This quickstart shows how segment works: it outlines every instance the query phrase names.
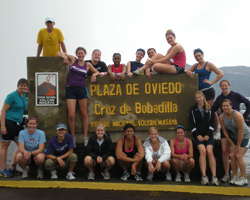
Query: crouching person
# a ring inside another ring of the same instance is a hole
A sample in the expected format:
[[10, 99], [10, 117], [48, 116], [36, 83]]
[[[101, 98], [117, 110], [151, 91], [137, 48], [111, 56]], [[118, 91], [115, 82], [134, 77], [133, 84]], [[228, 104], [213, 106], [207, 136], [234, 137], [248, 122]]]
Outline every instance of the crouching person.
[[18, 139], [19, 145], [18, 143], [18, 148], [19, 152], [17, 155], [17, 162], [23, 170], [22, 178], [28, 178], [28, 167], [33, 161], [38, 167], [38, 171], [37, 178], [42, 179], [43, 177], [43, 166], [45, 158], [45, 156], [43, 152], [44, 150], [44, 146], [46, 141], [45, 134], [42, 130], [36, 129], [37, 125], [37, 119], [34, 117], [29, 117], [27, 121], [27, 129], [20, 131]]
[[88, 176], [87, 174], [88, 180], [94, 180], [95, 178], [94, 167], [98, 164], [103, 168], [104, 168], [103, 172], [100, 174], [103, 176], [104, 180], [109, 180], [111, 177], [109, 170], [114, 166], [115, 162], [112, 151], [113, 150], [112, 146], [112, 142], [110, 136], [106, 133], [105, 132], [105, 128], [103, 124], [98, 124], [95, 132], [89, 139], [86, 149], [87, 151], [87, 155], [84, 159], [84, 164], [89, 171]]
[[149, 132], [149, 137], [144, 141], [143, 146], [145, 150], [145, 158], [147, 163], [148, 171], [147, 179], [148, 181], [152, 181], [153, 177], [156, 172], [161, 172], [165, 173], [166, 181], [170, 181], [172, 180], [171, 175], [169, 172], [170, 168], [170, 159], [171, 151], [168, 142], [163, 137], [159, 136], [158, 129], [154, 127], [151, 127], [148, 132]]
[[182, 171], [184, 175], [184, 180], [185, 182], [189, 182], [191, 181], [189, 175], [190, 171], [194, 168], [195, 164], [195, 162], [193, 158], [193, 145], [191, 140], [185, 137], [186, 132], [184, 126], [180, 125], [177, 125], [176, 130], [176, 137], [174, 138], [170, 141], [171, 153], [171, 158], [172, 166], [176, 172], [176, 176], [175, 181], [177, 182], [181, 182], [181, 176], [180, 171]]
[[45, 163], [45, 168], [51, 172], [51, 179], [58, 179], [56, 168], [68, 168], [68, 172], [66, 178], [66, 179], [70, 180], [74, 180], [75, 178], [74, 173], [73, 171], [76, 165], [78, 160], [77, 156], [74, 152], [73, 154], [74, 144], [73, 139], [71, 135], [66, 133], [67, 129], [67, 128], [65, 124], [59, 123], [56, 127], [56, 132], [57, 136], [53, 137], [49, 142], [48, 147], [46, 153], [46, 157], [47, 159]]

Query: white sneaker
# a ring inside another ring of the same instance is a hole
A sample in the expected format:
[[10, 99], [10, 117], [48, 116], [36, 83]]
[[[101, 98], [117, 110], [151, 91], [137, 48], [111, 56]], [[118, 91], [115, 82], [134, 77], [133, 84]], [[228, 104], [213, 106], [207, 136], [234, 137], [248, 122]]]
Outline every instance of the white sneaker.
[[57, 172], [56, 170], [52, 170], [51, 173], [51, 179], [58, 179]]
[[169, 172], [165, 174], [166, 180], [167, 181], [172, 181], [171, 172], [170, 174]]
[[175, 182], [181, 182], [181, 174], [179, 173], [177, 173], [175, 178]]
[[184, 182], [191, 182], [190, 177], [188, 173], [184, 172]]
[[88, 178], [88, 180], [95, 180], [95, 173], [93, 172], [89, 172], [87, 176]]
[[134, 73], [132, 74], [139, 75], [144, 75], [144, 72], [139, 68], [131, 73]]
[[213, 185], [219, 186], [220, 184], [220, 183], [219, 179], [215, 176], [213, 176], [211, 182], [212, 186]]
[[152, 181], [154, 174], [152, 173], [148, 173], [147, 178], [145, 178], [149, 181]]
[[209, 183], [208, 177], [206, 176], [202, 176], [201, 180], [201, 184], [204, 185], [208, 185]]
[[106, 172], [102, 172], [101, 175], [102, 175], [104, 180], [108, 180], [111, 179], [111, 176], [109, 172], [108, 171]]
[[42, 179], [43, 177], [43, 170], [42, 169], [38, 169], [37, 179]]
[[89, 141], [88, 137], [83, 137], [84, 146], [86, 147], [88, 143], [88, 139]]
[[237, 181], [236, 180], [235, 185], [239, 186], [248, 185], [248, 181], [247, 178], [241, 177], [239, 177]]
[[23, 170], [22, 179], [27, 179], [28, 177], [28, 168], [27, 170]]
[[71, 180], [75, 180], [75, 176], [74, 175], [73, 176], [74, 172], [68, 172], [66, 178], [66, 179]]
[[230, 180], [230, 176], [226, 174], [222, 177], [221, 181], [226, 183], [227, 182], [231, 181]]
[[230, 184], [234, 185], [235, 183], [236, 181], [237, 183], [238, 179], [236, 176], [233, 176], [229, 182], [229, 184]]

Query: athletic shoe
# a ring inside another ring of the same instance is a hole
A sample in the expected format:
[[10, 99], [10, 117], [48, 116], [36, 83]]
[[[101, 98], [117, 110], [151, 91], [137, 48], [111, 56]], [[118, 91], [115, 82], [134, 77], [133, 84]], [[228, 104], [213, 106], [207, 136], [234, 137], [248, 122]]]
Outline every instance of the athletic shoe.
[[1, 176], [3, 176], [5, 178], [9, 178], [13, 176], [10, 172], [9, 170], [5, 169], [3, 171], [2, 169]]
[[239, 177], [237, 181], [236, 180], [235, 185], [239, 186], [248, 185], [248, 181], [247, 178], [241, 177]]
[[93, 172], [89, 172], [87, 176], [88, 178], [88, 180], [95, 180], [95, 173]]
[[74, 172], [68, 172], [66, 178], [67, 179], [71, 181], [71, 180], [75, 180], [75, 176], [74, 175], [73, 176]]
[[55, 170], [51, 171], [51, 179], [58, 179], [57, 172], [58, 171]]
[[21, 176], [22, 174], [22, 172], [17, 170], [15, 167], [13, 170], [9, 169], [9, 172], [14, 176]]
[[124, 171], [124, 172], [120, 179], [126, 181], [127, 181], [127, 180], [130, 176], [130, 174], [128, 172]]
[[181, 174], [179, 173], [177, 173], [175, 178], [175, 182], [181, 182]]
[[138, 75], [144, 75], [144, 72], [138, 68], [138, 69], [132, 72], [133, 74]]
[[102, 175], [104, 180], [108, 180], [111, 179], [111, 176], [109, 172], [108, 171], [106, 172], [102, 172], [101, 175]]
[[211, 182], [212, 185], [216, 185], [216, 186], [220, 185], [220, 183], [219, 179], [215, 176], [213, 176]]
[[222, 177], [221, 181], [226, 183], [227, 182], [231, 181], [230, 180], [230, 176], [226, 174]]
[[234, 185], [235, 183], [236, 181], [237, 183], [238, 179], [236, 176], [233, 176], [229, 182], [229, 184]]
[[201, 180], [201, 184], [204, 185], [208, 185], [209, 183], [208, 177], [206, 176], [202, 176]]
[[141, 172], [136, 172], [135, 176], [134, 176], [136, 181], [143, 181], [143, 179], [141, 175]]
[[28, 177], [28, 170], [23, 170], [22, 179], [27, 179]]
[[88, 143], [88, 139], [89, 141], [88, 137], [83, 137], [84, 146], [86, 147]]
[[169, 172], [165, 174], [166, 179], [164, 180], [168, 181], [172, 181], [171, 172], [170, 174]]
[[148, 173], [147, 178], [145, 178], [149, 181], [152, 181], [154, 174], [152, 173]]
[[184, 182], [191, 182], [190, 177], [188, 173], [184, 172]]
[[42, 179], [43, 177], [43, 170], [42, 169], [38, 169], [37, 179]]

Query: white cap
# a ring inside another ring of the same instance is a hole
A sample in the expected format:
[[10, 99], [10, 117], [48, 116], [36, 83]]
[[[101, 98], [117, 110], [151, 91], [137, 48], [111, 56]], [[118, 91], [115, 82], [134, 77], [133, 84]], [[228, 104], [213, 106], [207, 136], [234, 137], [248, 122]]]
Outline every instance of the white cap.
[[54, 22], [54, 19], [51, 17], [49, 16], [45, 18], [45, 22], [52, 21], [50, 22]]

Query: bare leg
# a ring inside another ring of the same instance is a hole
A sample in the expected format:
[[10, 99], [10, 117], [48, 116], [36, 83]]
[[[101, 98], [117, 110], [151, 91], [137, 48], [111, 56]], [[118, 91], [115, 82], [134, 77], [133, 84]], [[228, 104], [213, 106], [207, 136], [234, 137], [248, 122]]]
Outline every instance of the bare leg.
[[78, 100], [79, 107], [81, 115], [83, 127], [83, 133], [84, 137], [88, 137], [88, 124], [89, 120], [88, 122], [87, 107], [87, 99], [80, 99], [82, 100]]
[[[150, 59], [152, 60], [156, 60], [160, 59], [164, 57], [162, 54], [156, 53], [158, 54], [156, 54]], [[149, 65], [145, 64], [144, 66], [139, 69], [144, 70], [148, 69], [146, 68], [151, 68], [152, 66], [153, 65]]]
[[176, 74], [176, 69], [174, 65], [162, 63], [157, 63], [155, 64], [154, 64], [152, 68], [153, 68], [153, 70], [159, 73], [162, 73], [160, 72], [167, 74]]
[[229, 175], [229, 144], [226, 138], [225, 138], [221, 139], [222, 157], [224, 170], [224, 171], [226, 175]]
[[75, 114], [76, 104], [76, 100], [74, 99], [67, 99], [66, 101], [68, 113], [68, 123], [70, 130], [70, 132], [73, 138], [75, 138]]
[[114, 165], [115, 163], [115, 159], [111, 156], [110, 156], [106, 159], [107, 160], [103, 162], [104, 164], [104, 168], [105, 166], [104, 172], [108, 172]]
[[6, 162], [7, 156], [7, 152], [10, 142], [5, 142], [1, 141], [0, 157], [0, 161], [1, 167], [2, 170], [6, 169]]
[[176, 159], [178, 158], [173, 158], [172, 161], [172, 166], [177, 174], [178, 172], [179, 174], [180, 168], [180, 160]]
[[95, 165], [96, 167], [96, 163], [91, 156], [86, 156], [84, 159], [84, 164], [89, 171], [89, 172], [93, 172], [94, 170]]
[[243, 159], [244, 156], [247, 150], [247, 149], [240, 147], [239, 151], [240, 152], [236, 153], [237, 163], [240, 169], [241, 175], [241, 176], [245, 178], [246, 176], [246, 164], [244, 160]]
[[205, 146], [201, 144], [202, 145], [198, 145], [197, 147], [199, 151], [200, 155], [199, 159], [199, 163], [202, 177], [203, 176], [206, 176], [206, 150]]
[[212, 176], [216, 176], [216, 162], [213, 152], [213, 145], [207, 145], [207, 147], [206, 147], [209, 163], [209, 164], [212, 174]]

